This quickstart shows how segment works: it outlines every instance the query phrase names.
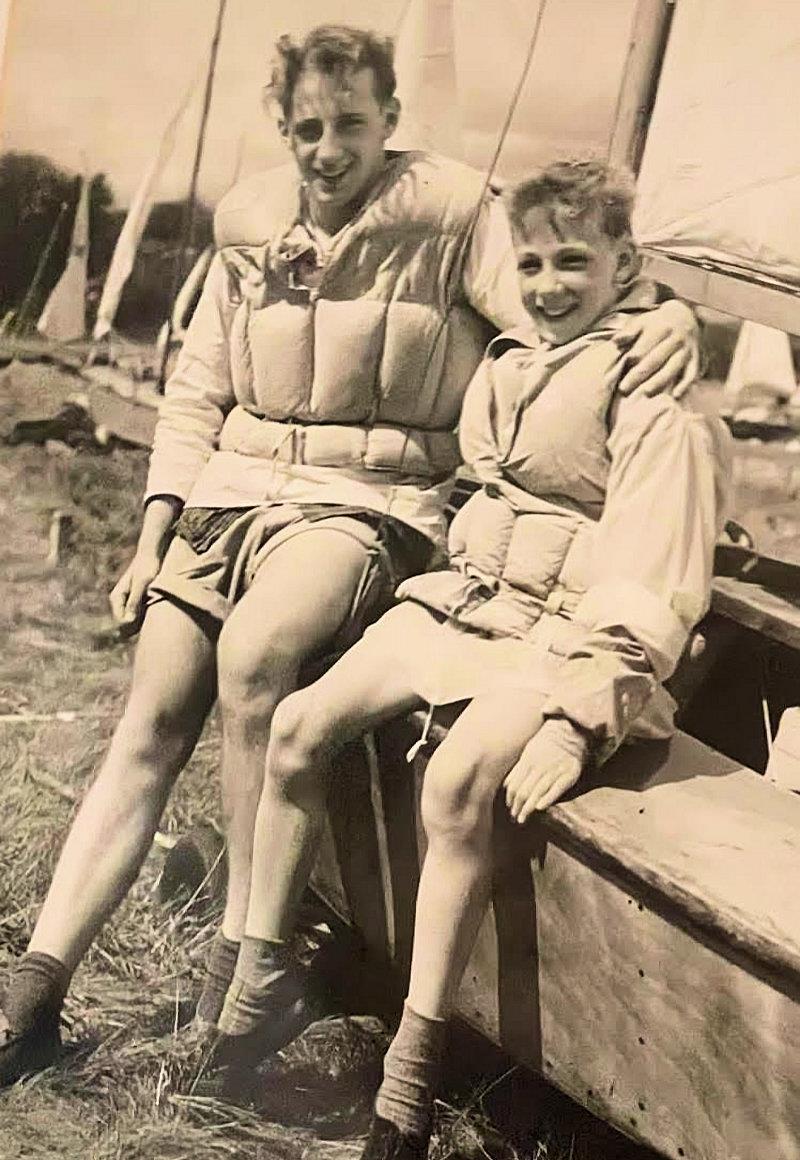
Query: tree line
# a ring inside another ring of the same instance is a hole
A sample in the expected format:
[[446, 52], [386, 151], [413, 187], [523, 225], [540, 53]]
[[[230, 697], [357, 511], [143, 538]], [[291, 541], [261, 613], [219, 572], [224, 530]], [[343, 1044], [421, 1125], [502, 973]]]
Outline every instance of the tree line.
[[[82, 181], [44, 156], [34, 153], [10, 151], [0, 154], [0, 320], [12, 310], [17, 316], [25, 303], [24, 318], [17, 318], [22, 330], [33, 327], [65, 266]], [[183, 229], [184, 202], [166, 200], [153, 205], [134, 271], [124, 291], [117, 316], [117, 327], [143, 336], [155, 332], [168, 313]], [[91, 327], [100, 292], [127, 210], [116, 206], [114, 192], [105, 174], [92, 176], [89, 194], [89, 224], [87, 328]], [[212, 241], [212, 215], [209, 207], [201, 206], [196, 210], [192, 242], [195, 252]], [[30, 292], [41, 263], [35, 291]]]

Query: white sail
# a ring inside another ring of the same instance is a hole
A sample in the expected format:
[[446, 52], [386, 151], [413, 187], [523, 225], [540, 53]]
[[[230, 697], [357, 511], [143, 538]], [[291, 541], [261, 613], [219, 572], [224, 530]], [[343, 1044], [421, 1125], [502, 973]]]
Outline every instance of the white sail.
[[429, 149], [454, 158], [462, 158], [463, 146], [456, 71], [453, 16], [453, 0], [409, 0], [396, 41], [396, 70], [398, 78], [398, 94], [402, 108], [400, 125], [392, 143], [402, 148], [418, 148]]
[[191, 97], [194, 87], [194, 81], [166, 126], [155, 154], [133, 198], [115, 249], [110, 267], [106, 278], [93, 332], [94, 339], [99, 340], [105, 337], [111, 330], [124, 286], [132, 270], [136, 252], [147, 222], [161, 175], [173, 151], [179, 124]]
[[800, 70], [800, 5], [794, 0], [681, 0], [676, 8], [640, 176], [636, 230], [639, 240], [675, 255], [765, 278], [800, 284], [800, 155], [796, 125]]
[[90, 183], [84, 176], [82, 183], [76, 212], [67, 264], [59, 280], [50, 295], [37, 324], [37, 329], [46, 337], [56, 342], [67, 342], [83, 336], [85, 332], [85, 310], [89, 232], [89, 201]]
[[735, 349], [725, 387], [725, 394], [733, 405], [742, 397], [747, 388], [765, 388], [772, 395], [787, 400], [791, 398], [796, 389], [796, 381], [789, 338], [785, 332], [746, 319], [742, 325]]

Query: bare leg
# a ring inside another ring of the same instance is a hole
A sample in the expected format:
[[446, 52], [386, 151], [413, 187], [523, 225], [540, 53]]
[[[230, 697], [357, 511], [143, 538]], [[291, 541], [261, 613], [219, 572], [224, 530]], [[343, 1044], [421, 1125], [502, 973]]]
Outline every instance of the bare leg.
[[[299, 669], [308, 658], [324, 651], [347, 616], [367, 560], [367, 547], [359, 538], [319, 525], [280, 544], [261, 565], [255, 582], [233, 611], [221, 634], [218, 648], [219, 692], [223, 724], [222, 784], [229, 853], [229, 888], [222, 933], [231, 941], [238, 941], [243, 934], [250, 890], [254, 828], [263, 785], [265, 756], [272, 717], [278, 703], [296, 687]], [[363, 538], [363, 527], [355, 526]], [[266, 854], [268, 865], [273, 851]]]
[[475, 699], [460, 716], [427, 767], [422, 799], [422, 813], [428, 844], [417, 900], [412, 964], [408, 1003], [418, 1015], [440, 1020], [448, 1017], [490, 897], [492, 864], [491, 851], [494, 800], [505, 777], [541, 724], [541, 698], [534, 692], [522, 691], [488, 695]]
[[172, 785], [193, 749], [214, 698], [215, 682], [214, 645], [188, 615], [168, 602], [158, 602], [148, 611], [137, 648], [130, 699], [97, 778], [82, 803], [66, 841], [28, 949], [51, 955], [72, 972], [106, 920], [110, 917], [133, 883], [147, 853]]
[[410, 988], [400, 1025], [384, 1061], [384, 1078], [376, 1099], [374, 1120], [364, 1157], [370, 1159], [403, 1150], [402, 1140], [414, 1141], [413, 1154], [423, 1153], [431, 1126], [433, 1105], [444, 1051], [446, 1021], [489, 900], [492, 865], [491, 845], [494, 801], [502, 782], [541, 723], [540, 696], [522, 691], [485, 696], [474, 700], [460, 716], [427, 767], [421, 808], [428, 844], [417, 901]]
[[325, 817], [331, 758], [336, 749], [363, 732], [422, 703], [386, 649], [385, 638], [368, 634], [316, 683], [284, 700], [274, 721], [256, 827], [253, 873], [246, 928], [247, 937], [273, 941], [286, 939], [293, 931], [297, 909], [314, 862]]

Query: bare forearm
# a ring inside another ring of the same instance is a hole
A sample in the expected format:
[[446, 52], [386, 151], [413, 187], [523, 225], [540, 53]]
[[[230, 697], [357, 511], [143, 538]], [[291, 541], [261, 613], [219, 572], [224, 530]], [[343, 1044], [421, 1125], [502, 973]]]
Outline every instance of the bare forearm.
[[144, 553], [162, 558], [168, 545], [171, 530], [182, 508], [182, 502], [175, 496], [159, 495], [152, 498], [146, 505], [141, 529], [137, 545], [137, 553]]

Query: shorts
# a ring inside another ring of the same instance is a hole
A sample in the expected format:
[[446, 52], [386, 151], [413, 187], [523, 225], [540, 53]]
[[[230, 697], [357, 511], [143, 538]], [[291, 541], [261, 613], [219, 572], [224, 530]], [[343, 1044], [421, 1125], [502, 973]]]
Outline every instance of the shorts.
[[364, 509], [332, 504], [295, 504], [282, 502], [249, 509], [187, 509], [177, 522], [174, 536], [159, 572], [149, 588], [148, 603], [166, 599], [221, 626], [235, 605], [251, 586], [260, 568], [275, 549], [297, 535], [309, 534], [316, 528], [340, 531], [363, 544], [365, 565], [347, 616], [335, 638], [336, 649], [344, 649], [360, 637], [365, 627], [391, 606], [396, 586], [405, 578], [426, 568], [433, 544], [420, 533], [401, 522]]

